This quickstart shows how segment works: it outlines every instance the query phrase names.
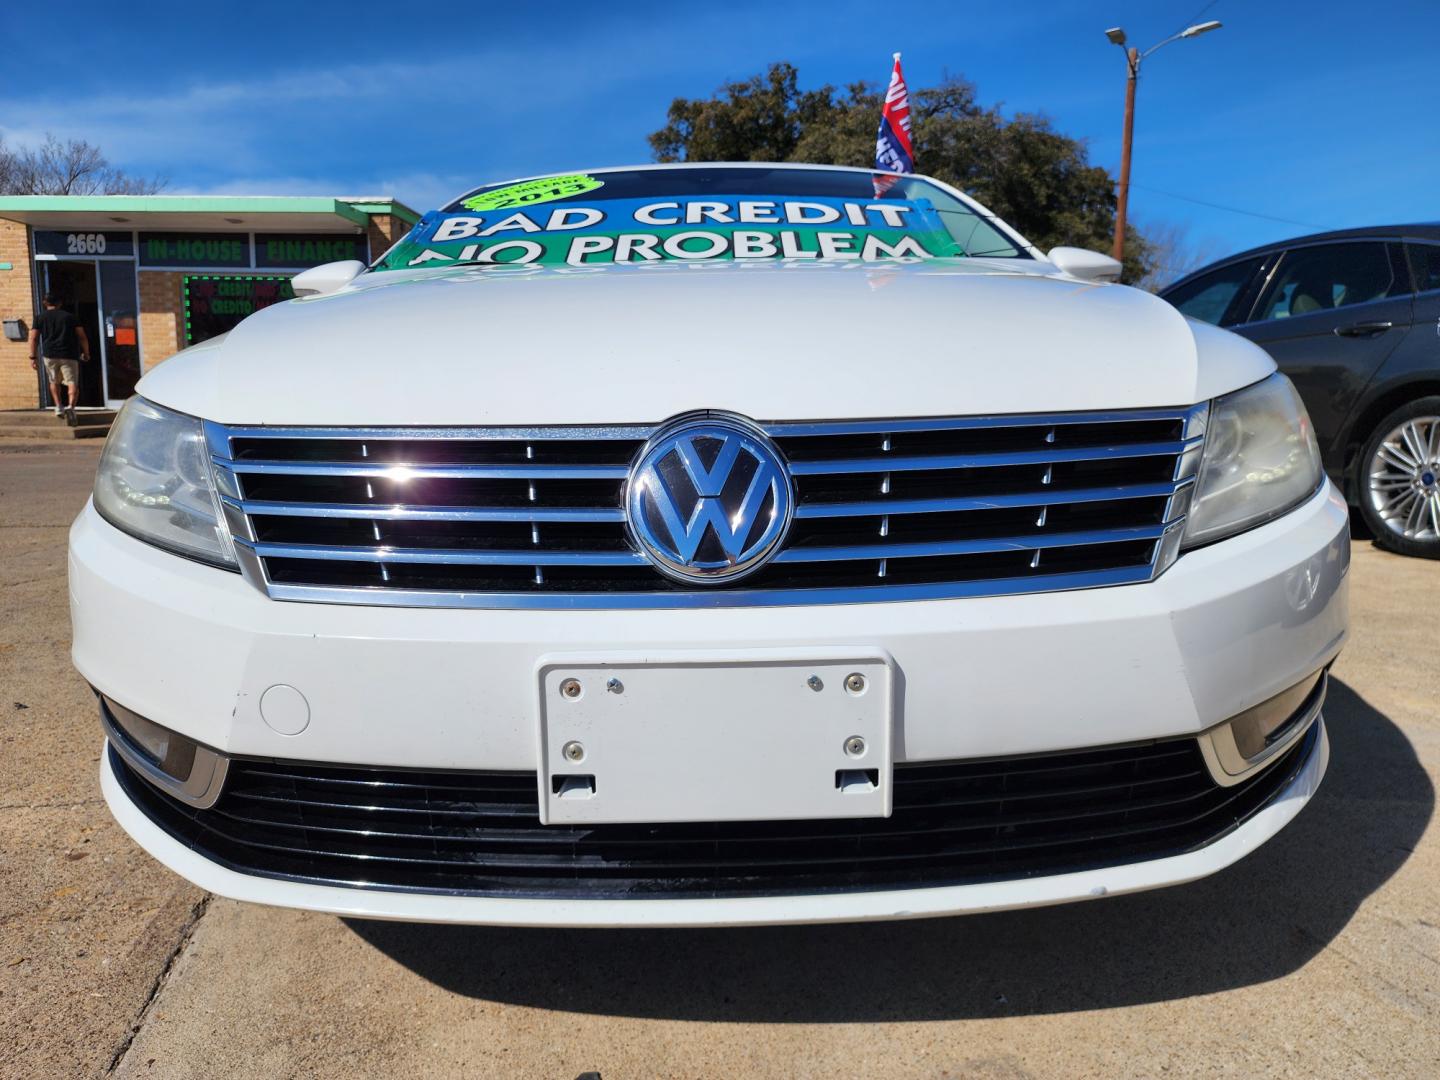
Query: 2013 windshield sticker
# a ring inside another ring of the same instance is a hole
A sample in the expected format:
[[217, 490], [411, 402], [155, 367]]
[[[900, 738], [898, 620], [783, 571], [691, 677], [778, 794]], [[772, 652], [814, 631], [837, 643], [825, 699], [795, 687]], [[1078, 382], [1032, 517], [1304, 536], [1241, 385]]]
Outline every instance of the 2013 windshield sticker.
[[379, 270], [447, 264], [567, 264], [572, 266], [676, 260], [809, 259], [875, 261], [964, 255], [928, 200], [755, 197], [718, 195], [704, 198], [592, 200], [589, 204], [535, 209], [496, 208], [491, 212], [427, 214], [379, 266]]
[[585, 174], [572, 174], [528, 181], [481, 193], [464, 200], [461, 205], [470, 210], [480, 212], [522, 207], [561, 200], [592, 191], [603, 186], [603, 181]]

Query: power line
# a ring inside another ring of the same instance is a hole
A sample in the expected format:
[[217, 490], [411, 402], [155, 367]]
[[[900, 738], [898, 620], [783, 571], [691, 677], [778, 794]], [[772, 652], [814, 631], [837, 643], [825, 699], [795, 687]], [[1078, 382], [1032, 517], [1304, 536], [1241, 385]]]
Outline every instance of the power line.
[[1132, 181], [1130, 186], [1152, 193], [1239, 215], [1321, 230], [1328, 228], [1329, 226], [1257, 212], [1204, 200], [1139, 184]]
[[1215, 4], [1219, 0], [1210, 0], [1184, 24], [1177, 28], [1176, 35], [1191, 26], [1197, 24], [1200, 20]]
[[1209, 264], [1201, 262], [1194, 265], [1183, 267], [1178, 267], [1161, 264], [1152, 264], [1146, 273], [1139, 280], [1149, 279], [1168, 287]]
[[1180, 266], [1158, 263], [1154, 263], [1150, 264], [1150, 269], [1155, 270], [1164, 270], [1179, 275], [1186, 275], [1207, 264], [1202, 261], [1198, 261], [1190, 265]]

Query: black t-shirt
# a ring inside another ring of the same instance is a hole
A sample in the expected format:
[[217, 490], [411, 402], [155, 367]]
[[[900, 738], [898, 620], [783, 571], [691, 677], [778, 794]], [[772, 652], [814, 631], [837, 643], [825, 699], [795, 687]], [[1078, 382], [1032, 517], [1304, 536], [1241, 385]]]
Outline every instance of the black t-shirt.
[[78, 319], [66, 310], [57, 308], [44, 310], [36, 317], [34, 325], [39, 332], [42, 353], [44, 357], [55, 359], [78, 359], [79, 355], [76, 331]]

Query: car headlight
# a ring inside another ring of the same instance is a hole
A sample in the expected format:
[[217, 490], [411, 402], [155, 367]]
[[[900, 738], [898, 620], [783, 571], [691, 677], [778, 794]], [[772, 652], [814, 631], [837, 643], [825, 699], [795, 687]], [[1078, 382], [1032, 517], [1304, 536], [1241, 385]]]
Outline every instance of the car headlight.
[[1287, 512], [1314, 493], [1323, 477], [1320, 454], [1308, 415], [1290, 380], [1278, 372], [1257, 384], [1218, 398], [1211, 403], [1200, 470], [1185, 527], [1184, 548], [1211, 542], [1256, 526]]
[[228, 568], [239, 568], [215, 485], [201, 421], [135, 397], [125, 404], [109, 435], [98, 468], [93, 498], [97, 510], [110, 524], [142, 540], [178, 554]]

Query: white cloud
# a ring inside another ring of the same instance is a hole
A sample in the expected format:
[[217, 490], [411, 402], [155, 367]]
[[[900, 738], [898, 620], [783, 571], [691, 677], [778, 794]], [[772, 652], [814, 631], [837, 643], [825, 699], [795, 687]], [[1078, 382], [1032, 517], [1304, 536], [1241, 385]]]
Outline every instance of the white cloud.
[[[112, 163], [132, 173], [165, 177], [172, 192], [354, 193], [366, 189], [398, 197], [419, 209], [436, 206], [477, 183], [574, 165], [577, 146], [600, 147], [606, 160], [581, 163], [596, 167], [646, 158], [644, 131], [660, 123], [668, 95], [629, 93], [631, 87], [660, 80], [688, 93], [709, 92], [693, 86], [698, 71], [716, 72], [721, 55], [743, 76], [760, 69], [775, 46], [759, 31], [774, 18], [764, 3], [687, 15], [682, 31], [639, 10], [618, 13], [568, 33], [559, 25], [522, 38], [430, 35], [434, 49], [410, 48], [391, 61], [261, 73], [251, 77], [196, 77], [197, 67], [136, 71], [86, 93], [46, 80], [0, 86], [0, 133], [14, 143], [33, 144], [48, 134], [86, 139], [102, 147]], [[820, 46], [809, 34], [787, 52], [801, 61]], [[608, 153], [605, 145], [625, 145], [627, 151]]]
[[241, 176], [202, 185], [171, 185], [166, 193], [182, 195], [310, 195], [333, 196], [383, 196], [395, 198], [421, 213], [444, 205], [463, 192], [484, 182], [469, 176], [423, 172], [396, 174], [375, 174], [367, 176], [291, 175]]
[[685, 51], [667, 47], [659, 28], [628, 27], [618, 19], [606, 31], [632, 55], [651, 55], [644, 67], [614, 61], [614, 50], [593, 41], [583, 44], [556, 43], [519, 49], [492, 47], [468, 53], [445, 52], [437, 59], [419, 62], [380, 62], [265, 74], [254, 78], [170, 83], [148, 77], [137, 90], [56, 95], [43, 80], [36, 94], [0, 93], [0, 117], [26, 117], [24, 126], [0, 126], [0, 133], [13, 143], [34, 144], [51, 132], [63, 138], [78, 137], [100, 144], [115, 163], [140, 171], [188, 171], [192, 166], [241, 173], [272, 171], [279, 145], [302, 133], [316, 140], [347, 137], [364, 124], [403, 142], [408, 124], [441, 117], [456, 124], [456, 138], [495, 141], [494, 132], [533, 129], [535, 116], [574, 117], [577, 102], [590, 104], [625, 83], [667, 68], [679, 71], [690, 65]]
[[392, 113], [423, 106], [433, 80], [445, 77], [435, 65], [381, 64], [278, 74], [250, 80], [157, 87], [146, 93], [106, 93], [83, 96], [0, 99], [0, 115], [26, 116], [26, 127], [0, 127], [9, 141], [30, 145], [52, 132], [63, 138], [80, 137], [99, 143], [116, 161], [174, 168], [191, 164], [246, 169], [266, 163], [266, 140], [302, 129], [322, 139], [327, 128], [353, 120], [367, 110]]

